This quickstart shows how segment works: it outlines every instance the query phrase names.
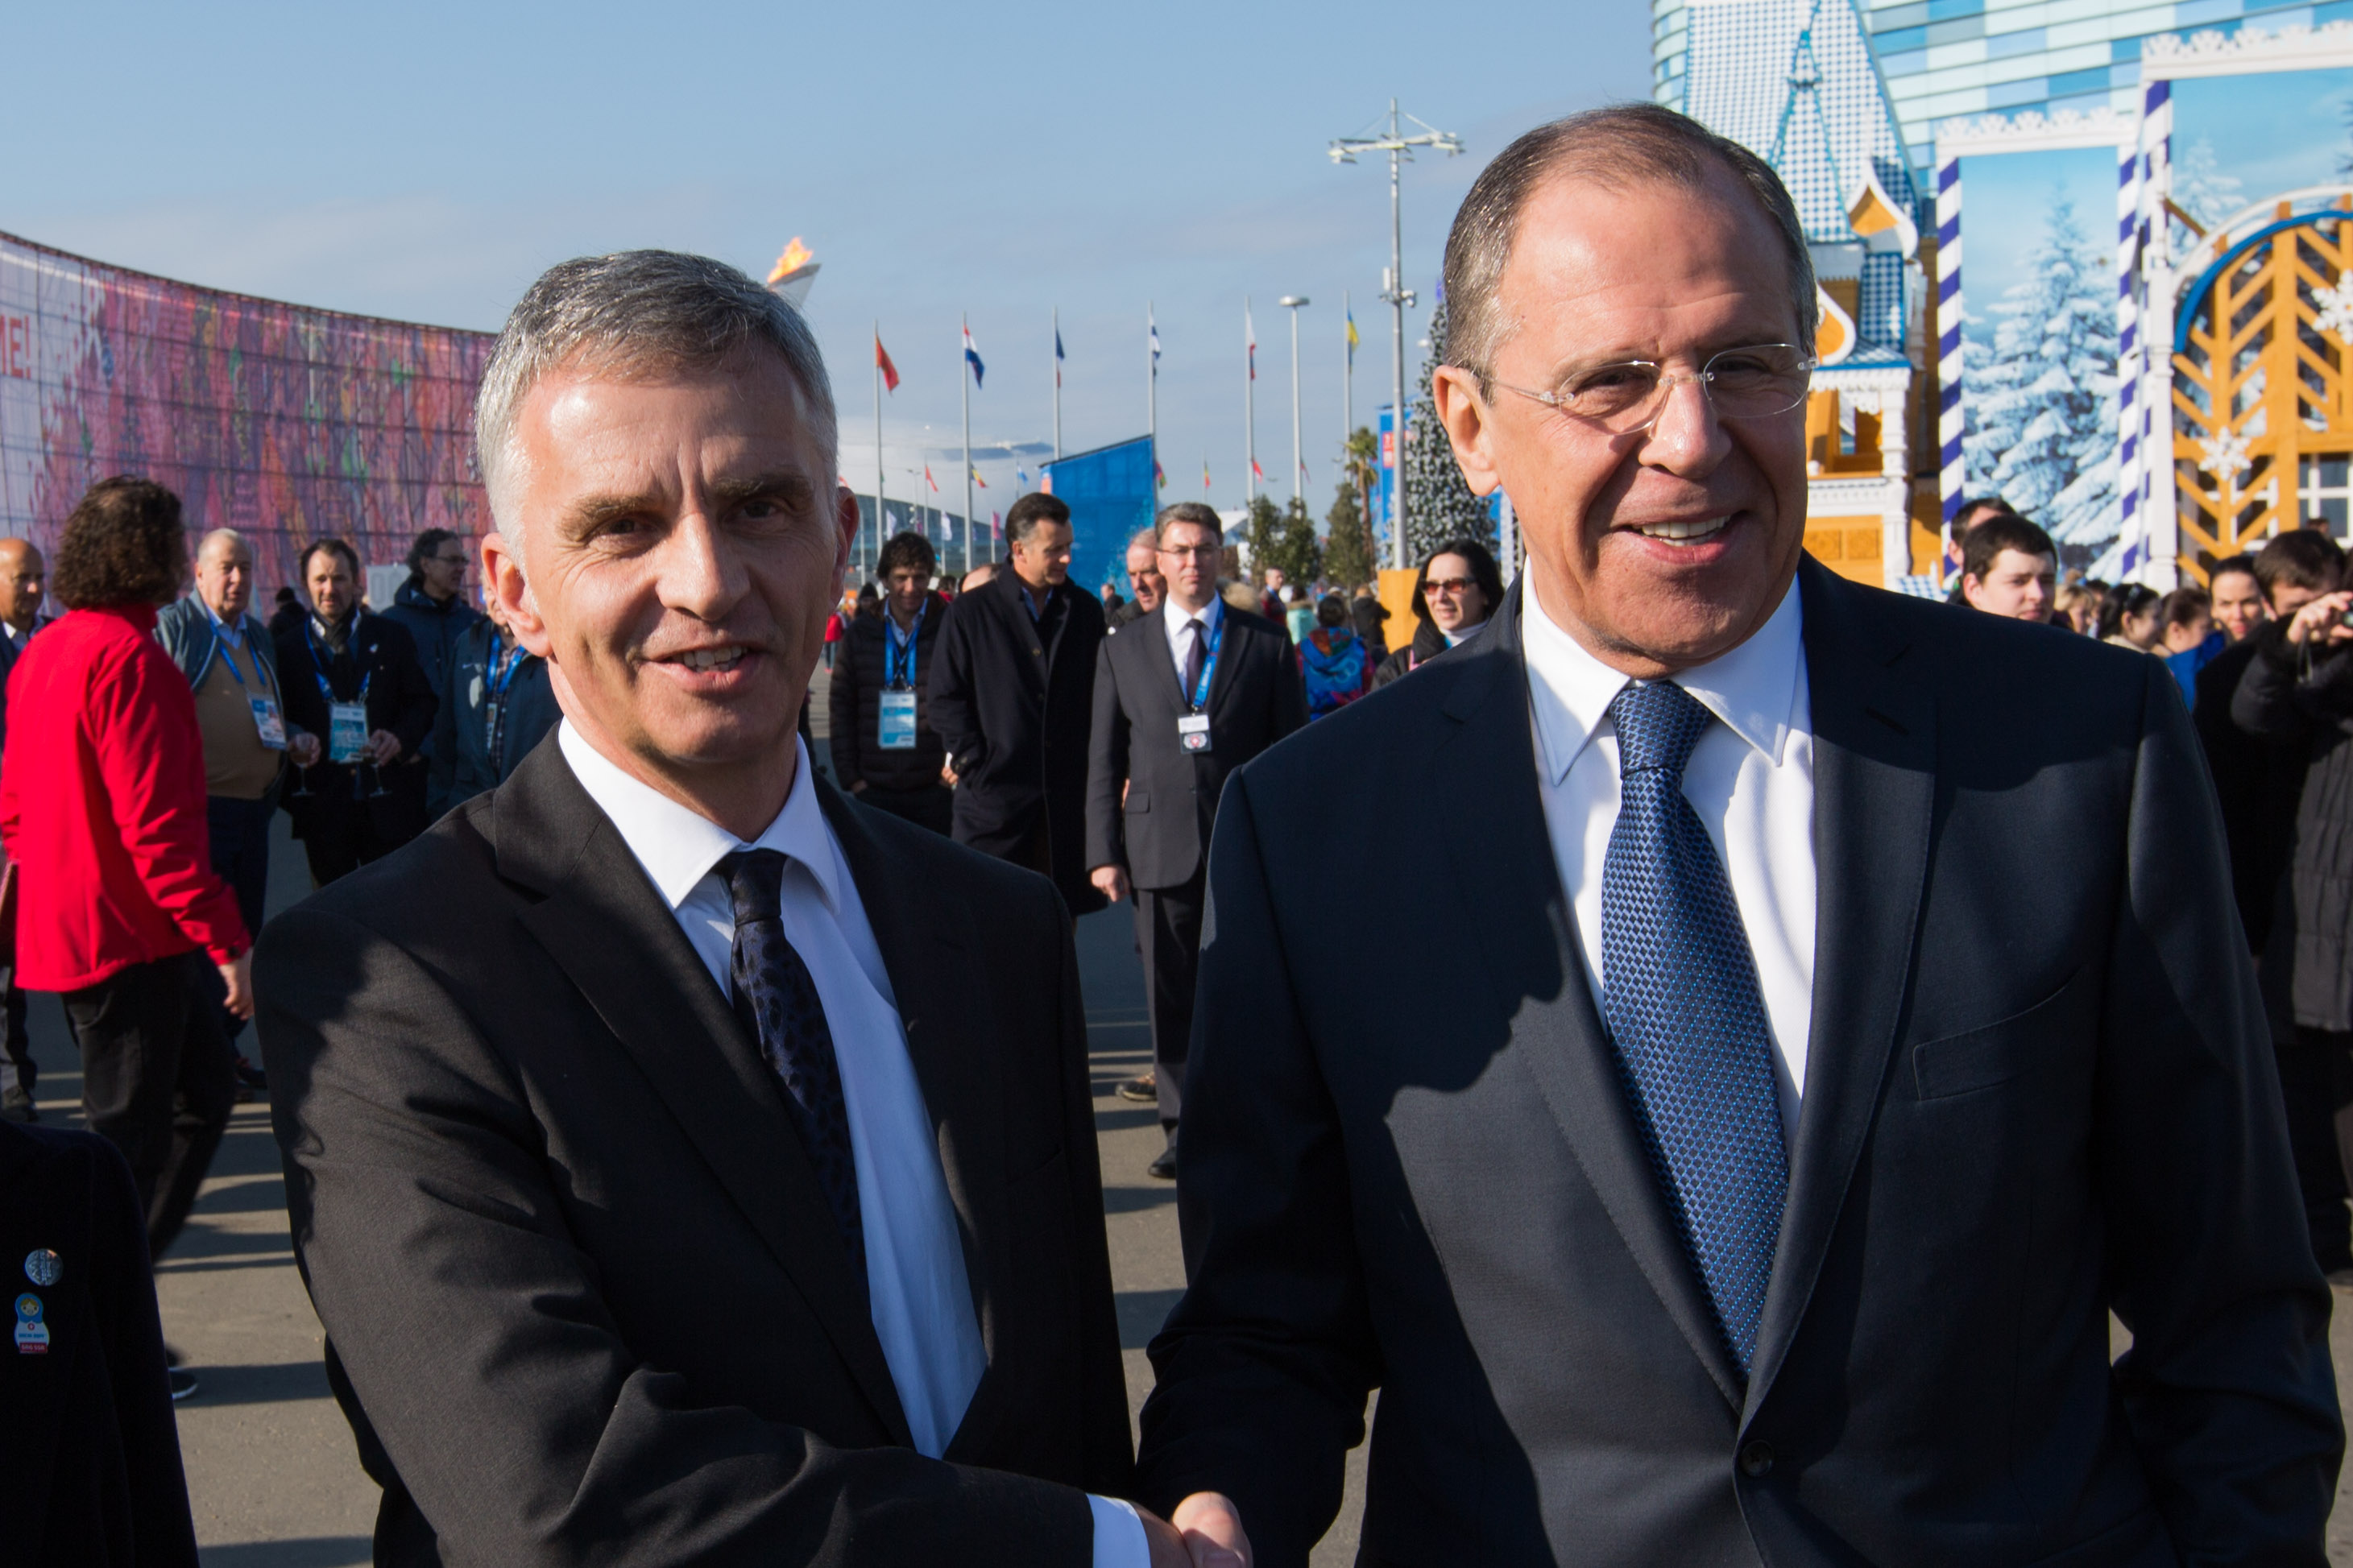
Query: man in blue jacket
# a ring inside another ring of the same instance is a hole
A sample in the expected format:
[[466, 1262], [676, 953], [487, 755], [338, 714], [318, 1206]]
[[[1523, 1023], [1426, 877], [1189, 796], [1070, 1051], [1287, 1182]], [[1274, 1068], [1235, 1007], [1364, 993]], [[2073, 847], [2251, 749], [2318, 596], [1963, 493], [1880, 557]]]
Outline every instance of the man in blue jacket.
[[459, 635], [446, 665], [428, 756], [427, 809], [434, 817], [504, 781], [562, 717], [550, 683], [545, 660], [523, 648], [515, 639], [496, 600], [491, 599], [486, 616], [478, 617]]
[[[463, 588], [472, 554], [464, 537], [448, 529], [433, 528], [420, 532], [405, 559], [410, 577], [396, 595], [393, 605], [381, 612], [384, 618], [402, 626], [411, 637], [429, 689], [441, 691], [455, 648], [467, 631], [481, 623], [482, 616], [469, 601]], [[428, 760], [434, 756], [434, 743], [428, 737], [424, 752]]]

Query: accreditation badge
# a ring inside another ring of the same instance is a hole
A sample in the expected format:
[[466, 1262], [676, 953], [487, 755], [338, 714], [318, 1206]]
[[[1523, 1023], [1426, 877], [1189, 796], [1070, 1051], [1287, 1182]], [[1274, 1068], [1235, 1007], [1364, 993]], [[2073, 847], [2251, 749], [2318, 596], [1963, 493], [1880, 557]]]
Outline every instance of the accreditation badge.
[[43, 1320], [44, 1307], [39, 1297], [26, 1291], [16, 1300], [14, 1338], [19, 1354], [47, 1354], [50, 1344], [50, 1332]]
[[365, 708], [362, 702], [333, 703], [330, 710], [329, 759], [337, 763], [350, 763], [361, 761], [367, 755], [367, 728]]
[[273, 696], [248, 696], [248, 700], [261, 743], [269, 750], [284, 751], [288, 743], [284, 721], [278, 703]]
[[915, 691], [904, 689], [886, 689], [880, 694], [879, 744], [884, 750], [912, 750], [915, 745], [917, 699]]
[[1179, 715], [1176, 725], [1179, 745], [1184, 752], [1194, 753], [1208, 753], [1211, 747], [1209, 716], [1206, 712]]

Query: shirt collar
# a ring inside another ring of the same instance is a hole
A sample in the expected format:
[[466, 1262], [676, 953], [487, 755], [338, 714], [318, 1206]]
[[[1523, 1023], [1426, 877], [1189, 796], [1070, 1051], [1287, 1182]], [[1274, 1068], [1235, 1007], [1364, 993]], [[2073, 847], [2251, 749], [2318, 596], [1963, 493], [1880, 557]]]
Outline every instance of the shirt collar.
[[[1757, 633], [1718, 658], [1679, 673], [1673, 679], [1776, 767], [1781, 760], [1803, 671], [1802, 624], [1799, 595], [1794, 579], [1780, 604]], [[1534, 711], [1548, 783], [1556, 785], [1564, 779], [1605, 718], [1609, 704], [1630, 679], [1604, 664], [1545, 614], [1531, 582], [1522, 595], [1522, 628]]]
[[1196, 618], [1202, 620], [1206, 636], [1214, 637], [1219, 629], [1224, 610], [1222, 596], [1213, 595], [1208, 605], [1198, 612], [1188, 613], [1184, 611], [1171, 599], [1164, 598], [1161, 612], [1166, 632], [1173, 638], [1182, 637], [1187, 621]]
[[747, 844], [716, 824], [625, 772], [586, 742], [566, 718], [559, 726], [558, 743], [580, 784], [619, 833], [673, 912], [724, 857], [740, 849], [774, 849], [809, 871], [831, 910], [839, 913], [839, 868], [831, 836], [816, 796], [808, 752], [797, 736], [795, 780], [783, 808], [758, 838]]

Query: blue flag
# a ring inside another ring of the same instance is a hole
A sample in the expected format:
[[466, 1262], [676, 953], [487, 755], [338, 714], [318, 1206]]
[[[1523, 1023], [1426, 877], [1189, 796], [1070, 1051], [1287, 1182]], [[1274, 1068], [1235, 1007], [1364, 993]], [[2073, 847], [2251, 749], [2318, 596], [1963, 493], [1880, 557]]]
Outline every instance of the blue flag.
[[983, 384], [985, 368], [982, 361], [976, 351], [972, 335], [967, 326], [963, 329], [963, 355], [974, 373], [976, 387]]

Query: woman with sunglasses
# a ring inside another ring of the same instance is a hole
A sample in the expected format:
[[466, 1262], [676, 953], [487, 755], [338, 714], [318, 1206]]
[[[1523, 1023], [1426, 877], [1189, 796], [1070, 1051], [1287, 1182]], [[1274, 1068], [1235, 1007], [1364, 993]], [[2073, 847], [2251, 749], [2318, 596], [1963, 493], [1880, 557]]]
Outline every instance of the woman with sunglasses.
[[1408, 673], [1475, 633], [1500, 605], [1504, 591], [1497, 562], [1482, 544], [1460, 537], [1441, 544], [1422, 561], [1410, 602], [1418, 626], [1409, 646], [1393, 652], [1377, 668], [1372, 684], [1377, 689]]

